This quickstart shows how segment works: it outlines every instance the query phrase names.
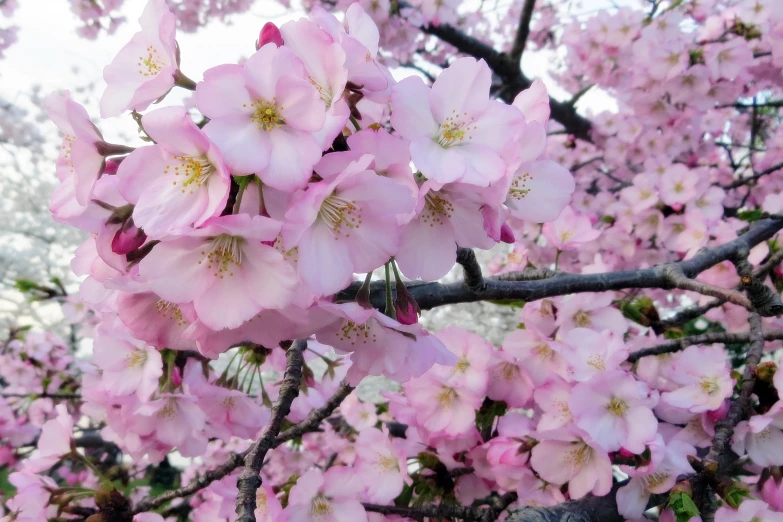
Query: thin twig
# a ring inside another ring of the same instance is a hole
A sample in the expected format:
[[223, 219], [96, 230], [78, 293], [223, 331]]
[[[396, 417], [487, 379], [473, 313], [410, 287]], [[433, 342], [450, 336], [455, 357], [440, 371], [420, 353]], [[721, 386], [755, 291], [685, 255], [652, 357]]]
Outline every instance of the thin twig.
[[535, 6], [535, 0], [525, 0], [520, 16], [520, 20], [516, 35], [510, 52], [509, 53], [509, 59], [513, 62], [519, 63], [522, 57], [526, 43], [530, 33], [530, 27]]

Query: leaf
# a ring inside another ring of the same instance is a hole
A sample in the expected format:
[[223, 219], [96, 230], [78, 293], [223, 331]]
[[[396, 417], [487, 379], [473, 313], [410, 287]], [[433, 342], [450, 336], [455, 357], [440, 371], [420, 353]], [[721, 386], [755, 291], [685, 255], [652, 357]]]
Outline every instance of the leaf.
[[505, 306], [513, 308], [518, 308], [520, 309], [524, 307], [527, 301], [521, 300], [489, 300], [485, 301], [499, 306]]
[[758, 209], [754, 209], [752, 210], [740, 211], [737, 215], [738, 218], [743, 221], [750, 222], [756, 221], [765, 217], [766, 213], [762, 210]]
[[674, 513], [676, 518], [676, 522], [687, 522], [693, 518], [700, 516], [699, 509], [688, 494], [681, 491], [670, 493], [668, 506]]

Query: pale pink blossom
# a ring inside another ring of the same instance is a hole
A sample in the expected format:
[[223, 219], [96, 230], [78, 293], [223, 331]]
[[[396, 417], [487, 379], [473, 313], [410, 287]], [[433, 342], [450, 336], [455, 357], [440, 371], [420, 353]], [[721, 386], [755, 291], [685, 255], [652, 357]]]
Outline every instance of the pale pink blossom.
[[746, 453], [757, 466], [778, 466], [783, 465], [783, 455], [780, 449], [783, 445], [783, 402], [778, 401], [765, 415], [753, 415], [749, 420], [740, 422], [735, 428], [732, 440], [732, 450], [740, 456]]
[[474, 394], [467, 390], [450, 386], [434, 375], [429, 373], [405, 383], [404, 390], [406, 396], [415, 410], [415, 416], [419, 425], [429, 431], [442, 433], [447, 437], [453, 438], [466, 434], [470, 429], [474, 428], [475, 412], [481, 405], [482, 397]]
[[673, 391], [663, 393], [661, 397], [663, 402], [676, 407], [685, 409], [693, 413], [699, 413], [716, 409], [721, 406], [723, 400], [732, 394], [734, 382], [730, 374], [730, 370], [727, 363], [727, 355], [722, 348], [714, 346], [688, 346], [676, 359], [672, 365], [669, 379], [681, 387]]
[[783, 513], [776, 512], [772, 511], [766, 503], [762, 501], [748, 498], [743, 500], [737, 510], [725, 505], [719, 508], [715, 514], [715, 522], [783, 522]]
[[367, 522], [367, 515], [357, 496], [363, 490], [364, 485], [353, 470], [340, 466], [335, 466], [324, 472], [317, 469], [311, 470], [300, 477], [290, 491], [288, 506], [284, 509], [283, 514], [289, 522]]
[[600, 373], [617, 369], [627, 359], [629, 352], [623, 341], [622, 337], [606, 329], [600, 333], [590, 329], [582, 328], [576, 328], [566, 333], [562, 340], [564, 347], [561, 352], [569, 364], [569, 376], [578, 382], [583, 382]]
[[568, 484], [568, 491], [571, 499], [578, 499], [590, 493], [601, 497], [610, 491], [612, 483], [612, 466], [607, 452], [593, 443], [587, 442], [583, 437], [562, 429], [538, 433], [539, 443], [532, 449], [530, 464], [543, 480], [557, 485]]
[[654, 438], [657, 431], [658, 423], [651, 409], [657, 404], [658, 396], [656, 392], [651, 393], [647, 385], [635, 379], [628, 373], [618, 370], [599, 373], [586, 382], [580, 383], [573, 388], [569, 398], [569, 408], [572, 413], [576, 425], [590, 435], [592, 440], [607, 451], [616, 451], [622, 448], [639, 455]]
[[163, 365], [160, 353], [154, 348], [146, 345], [128, 337], [123, 338], [120, 333], [106, 332], [99, 335], [94, 342], [92, 360], [94, 364], [103, 370], [103, 380], [106, 391], [117, 396], [124, 396], [135, 393], [142, 401], [149, 399], [158, 388], [158, 381], [163, 373]]
[[290, 303], [296, 282], [295, 272], [278, 251], [264, 243], [275, 239], [280, 231], [280, 223], [265, 217], [240, 214], [212, 218], [203, 228], [191, 231], [188, 236], [168, 238], [155, 246], [139, 265], [139, 273], [147, 282], [150, 289], [167, 301], [178, 304], [192, 302], [200, 321], [212, 329], [235, 328], [265, 309], [280, 309]]
[[149, 236], [159, 238], [171, 234], [183, 233], [184, 229], [191, 226], [199, 227], [209, 218], [219, 215], [225, 208], [230, 186], [230, 175], [219, 150], [194, 123], [183, 107], [165, 107], [145, 114], [142, 119], [145, 131], [156, 141], [155, 145], [138, 148], [122, 161], [117, 173], [119, 191], [128, 202], [135, 205], [133, 212], [133, 222]]
[[506, 173], [507, 165], [503, 158], [510, 140], [522, 131], [524, 119], [517, 109], [488, 98], [492, 73], [485, 62], [469, 58], [459, 58], [440, 74], [430, 90], [419, 77], [408, 77], [392, 88], [392, 125], [401, 136], [411, 142], [410, 149], [413, 162], [426, 178], [442, 184], [456, 181], [481, 186], [487, 186], [500, 180]]
[[503, 340], [502, 351], [517, 358], [526, 375], [530, 378], [533, 384], [537, 387], [558, 376], [567, 379], [567, 362], [560, 352], [562, 344], [540, 334], [536, 329], [530, 329], [516, 329]]
[[608, 330], [618, 334], [624, 334], [628, 328], [627, 320], [623, 316], [619, 309], [612, 306], [613, 297], [611, 293], [601, 293], [597, 294], [587, 293], [581, 293], [565, 297], [561, 302], [558, 309], [556, 325], [560, 327], [560, 331], [564, 334], [575, 328], [589, 328], [597, 331]]
[[510, 189], [505, 203], [513, 216], [520, 219], [542, 223], [555, 220], [570, 201], [575, 185], [572, 177], [568, 170], [552, 160], [540, 160], [521, 165], [513, 175]]
[[111, 64], [105, 67], [103, 75], [107, 85], [100, 102], [101, 116], [105, 118], [119, 115], [129, 109], [140, 111], [144, 110], [154, 101], [167, 93], [175, 85], [175, 76], [178, 72], [178, 49], [175, 37], [176, 19], [167, 6], [165, 0], [149, 0], [139, 20], [141, 31], [134, 34], [129, 42], [117, 54]]
[[361, 431], [356, 440], [355, 450], [357, 454], [357, 460], [354, 467], [358, 476], [366, 486], [364, 495], [369, 502], [384, 504], [390, 502], [400, 494], [404, 485], [413, 482], [409, 476], [406, 461], [406, 454], [400, 446], [393, 443], [386, 434], [375, 428], [368, 428]]
[[300, 277], [312, 291], [320, 295], [332, 294], [344, 288], [351, 282], [353, 273], [363, 273], [371, 271], [387, 262], [398, 251], [399, 231], [396, 215], [410, 213], [415, 201], [409, 188], [368, 169], [372, 156], [366, 155], [348, 165], [340, 175], [331, 180], [311, 184], [306, 191], [299, 192], [294, 195], [283, 226], [283, 242], [286, 250], [298, 247], [298, 268]]
[[40, 472], [47, 471], [61, 459], [69, 454], [72, 450], [74, 421], [72, 416], [68, 413], [66, 405], [60, 404], [56, 406], [57, 417], [44, 423], [38, 440], [37, 449], [24, 463], [24, 469], [33, 472]]
[[562, 211], [557, 219], [553, 221], [545, 223], [543, 227], [543, 233], [549, 243], [554, 247], [560, 250], [574, 250], [580, 248], [582, 244], [593, 241], [601, 235], [600, 231], [593, 228], [588, 217], [583, 215], [577, 214], [570, 206], [566, 206]]

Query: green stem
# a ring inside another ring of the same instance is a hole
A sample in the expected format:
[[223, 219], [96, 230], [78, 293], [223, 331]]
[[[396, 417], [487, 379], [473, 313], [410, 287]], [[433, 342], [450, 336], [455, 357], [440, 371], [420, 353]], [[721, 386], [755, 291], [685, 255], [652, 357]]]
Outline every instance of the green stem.
[[354, 126], [356, 131], [360, 131], [361, 129], [361, 127], [355, 117], [351, 116], [350, 115], [350, 120], [351, 122]]
[[93, 471], [93, 472], [99, 479], [101, 483], [102, 487], [113, 488], [112, 482], [93, 464], [84, 456], [79, 453], [75, 450], [72, 450], [69, 456], [71, 460], [80, 462], [84, 464]]
[[247, 183], [240, 183], [239, 186], [232, 213], [234, 214], [238, 214], [240, 210], [243, 195], [247, 186]]
[[559, 249], [557, 249], [556, 257], [554, 265], [555, 270], [557, 270], [560, 256], [562, 253], [563, 252]]
[[385, 281], [386, 287], [385, 292], [386, 302], [385, 315], [392, 318], [396, 320], [396, 312], [394, 308], [391, 289], [391, 284], [390, 263], [392, 262], [387, 262], [385, 265]]

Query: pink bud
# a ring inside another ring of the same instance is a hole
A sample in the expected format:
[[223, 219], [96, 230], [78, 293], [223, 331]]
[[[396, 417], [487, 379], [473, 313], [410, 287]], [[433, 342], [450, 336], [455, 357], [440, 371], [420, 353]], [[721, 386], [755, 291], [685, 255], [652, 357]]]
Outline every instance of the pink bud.
[[273, 22], [267, 22], [263, 27], [259, 35], [259, 39], [256, 43], [256, 49], [259, 49], [268, 43], [273, 42], [278, 48], [284, 44], [280, 30]]
[[725, 418], [729, 411], [730, 403], [728, 400], [725, 400], [720, 407], [715, 410], [709, 411], [706, 414], [707, 418], [710, 422], [715, 423]]
[[509, 244], [514, 244], [516, 240], [513, 232], [510, 226], [506, 222], [501, 226], [500, 235], [500, 241]]
[[117, 232], [112, 240], [111, 246], [113, 253], [120, 255], [125, 255], [134, 251], [141, 247], [147, 239], [147, 237], [145, 233], [134, 225], [131, 225], [128, 229], [122, 228]]
[[630, 459], [632, 458], [636, 455], [624, 448], [620, 448], [617, 452], [617, 453], [621, 458], [626, 459]]
[[103, 174], [108, 175], [112, 175], [116, 174], [119, 166], [121, 162], [111, 159], [106, 160], [103, 172]]
[[171, 372], [171, 382], [175, 388], [177, 388], [181, 386], [183, 380], [182, 376], [178, 367], [174, 367]]
[[409, 301], [403, 301], [403, 303], [399, 299], [395, 305], [397, 321], [401, 324], [405, 325], [418, 324], [418, 314], [415, 305]]
[[769, 477], [764, 483], [761, 489], [760, 494], [761, 499], [765, 501], [774, 511], [783, 511], [783, 482], [779, 482], [773, 477]]

